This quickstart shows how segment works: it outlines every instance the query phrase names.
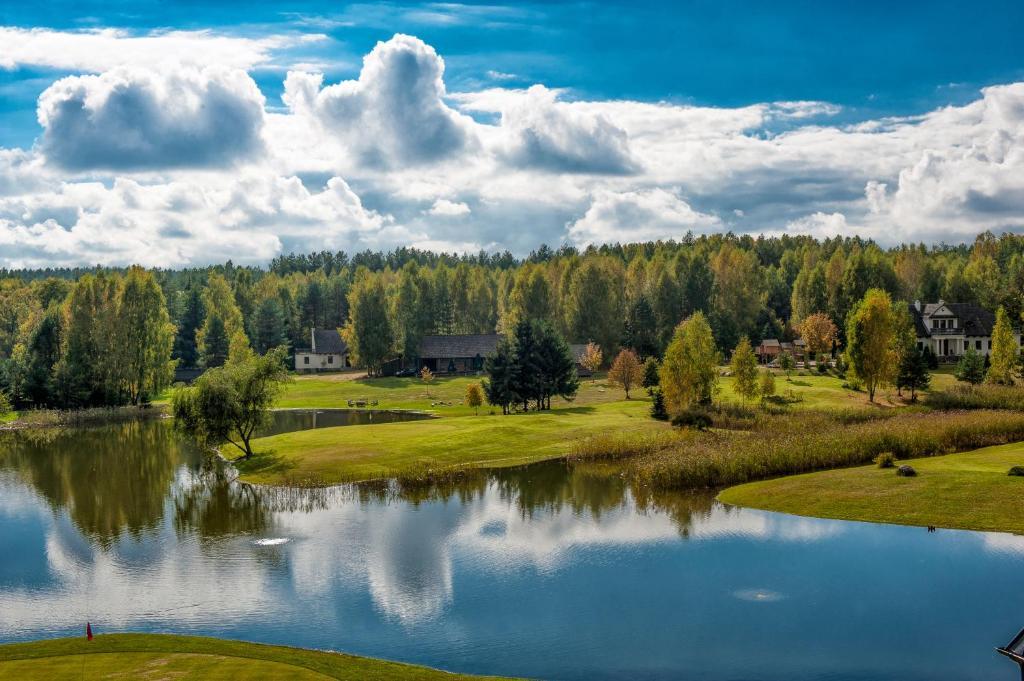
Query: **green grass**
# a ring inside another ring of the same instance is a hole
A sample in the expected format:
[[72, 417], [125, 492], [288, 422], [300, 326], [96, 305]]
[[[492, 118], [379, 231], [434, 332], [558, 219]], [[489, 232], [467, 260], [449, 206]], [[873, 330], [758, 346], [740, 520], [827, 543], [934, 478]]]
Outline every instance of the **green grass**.
[[418, 478], [431, 476], [455, 468], [504, 467], [564, 457], [570, 454], [577, 441], [601, 432], [644, 433], [670, 429], [668, 425], [649, 418], [649, 400], [634, 399], [629, 401], [602, 402], [509, 416], [485, 415], [377, 425], [348, 426], [287, 433], [254, 441], [255, 458], [237, 465], [245, 481], [268, 484], [329, 484], [390, 477]]
[[826, 471], [750, 483], [727, 489], [718, 496], [721, 502], [807, 516], [937, 527], [1024, 533], [1024, 478], [1007, 476], [1010, 466], [1024, 465], [1024, 443], [1012, 443], [968, 452], [906, 461], [916, 469], [918, 476], [911, 478], [898, 477], [892, 469], [880, 469], [873, 465], [847, 469]]
[[[845, 380], [830, 374], [823, 375], [813, 370], [792, 371], [789, 381], [781, 370], [772, 370], [776, 378], [777, 401], [788, 405], [795, 410], [820, 410], [878, 406], [883, 407], [902, 406], [907, 403], [897, 395], [895, 389], [887, 388], [877, 393], [875, 405], [871, 405], [868, 401], [866, 392], [851, 390], [843, 387]], [[735, 392], [733, 386], [735, 380], [731, 377], [722, 377], [720, 381], [720, 392], [717, 398], [724, 402], [733, 403], [742, 403], [741, 399]], [[946, 388], [956, 382], [951, 373], [932, 373], [932, 391]]]
[[306, 680], [323, 679], [367, 680], [403, 679], [416, 680], [471, 679], [482, 678], [451, 674], [427, 668], [335, 653], [208, 638], [151, 634], [115, 634], [99, 636], [89, 643], [82, 637], [0, 645], [0, 678], [19, 679], [26, 681], [95, 679], [104, 678], [207, 679], [230, 681], [279, 678]]

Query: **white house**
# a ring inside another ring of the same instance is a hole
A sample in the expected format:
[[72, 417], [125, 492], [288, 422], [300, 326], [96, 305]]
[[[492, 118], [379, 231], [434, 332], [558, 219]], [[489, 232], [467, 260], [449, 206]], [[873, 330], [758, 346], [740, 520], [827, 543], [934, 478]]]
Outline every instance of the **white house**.
[[347, 345], [340, 335], [337, 329], [315, 329], [311, 330], [311, 348], [297, 348], [295, 352], [295, 370], [300, 373], [312, 372], [337, 371], [349, 366]]
[[[923, 304], [916, 300], [909, 308], [914, 321], [919, 349], [928, 348], [942, 360], [953, 361], [960, 357], [970, 348], [983, 355], [988, 355], [991, 350], [991, 336], [995, 321], [994, 314], [974, 304], [956, 303], [947, 303], [941, 300], [936, 303]], [[1019, 347], [1021, 340], [1020, 328], [1014, 328], [1015, 339]]]

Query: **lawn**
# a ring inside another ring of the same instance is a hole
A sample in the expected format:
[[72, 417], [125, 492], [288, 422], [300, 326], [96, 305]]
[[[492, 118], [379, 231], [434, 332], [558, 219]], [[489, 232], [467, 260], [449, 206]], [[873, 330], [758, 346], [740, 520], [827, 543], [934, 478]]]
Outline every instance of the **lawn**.
[[[866, 392], [852, 390], [843, 386], [846, 381], [829, 374], [823, 375], [813, 370], [792, 371], [789, 381], [782, 370], [772, 370], [776, 378], [776, 393], [779, 400], [797, 410], [842, 409], [869, 405]], [[718, 398], [724, 402], [741, 403], [741, 399], [733, 389], [734, 378], [726, 376], [721, 378]], [[901, 406], [906, 402], [898, 397], [894, 389], [887, 388], [876, 393], [876, 404], [880, 406]], [[932, 372], [931, 389], [943, 389], [955, 383], [955, 379], [950, 372]]]
[[669, 425], [649, 418], [650, 402], [646, 398], [611, 402], [581, 400], [581, 405], [557, 406], [550, 411], [504, 416], [490, 413], [401, 423], [339, 427], [288, 433], [254, 441], [255, 458], [237, 465], [245, 481], [267, 484], [329, 484], [387, 477], [418, 477], [444, 469], [512, 466], [566, 456], [576, 440], [604, 432], [648, 432], [669, 429]]
[[868, 466], [820, 472], [749, 483], [727, 489], [718, 496], [725, 503], [809, 516], [936, 527], [1024, 533], [1024, 478], [1007, 476], [1010, 466], [1024, 465], [1024, 443], [1011, 443], [968, 452], [906, 461], [919, 473], [915, 478], [898, 477], [893, 470]]
[[[377, 409], [403, 409], [427, 411], [446, 416], [474, 415], [474, 410], [463, 405], [467, 385], [481, 382], [486, 377], [480, 376], [435, 377], [433, 381], [427, 383], [418, 378], [368, 378], [352, 373], [329, 374], [297, 376], [288, 384], [275, 406], [279, 408], [347, 408], [349, 400], [365, 399], [378, 401]], [[575, 400], [569, 402], [555, 398], [552, 402], [553, 407], [569, 405], [589, 405], [621, 400], [624, 396], [623, 390], [610, 386], [603, 377], [581, 381], [580, 391]], [[645, 396], [644, 390], [637, 390], [636, 395]], [[481, 413], [488, 411], [490, 407], [482, 407]]]
[[109, 678], [218, 679], [226, 680], [283, 678], [304, 680], [321, 679], [372, 680], [378, 679], [443, 680], [482, 678], [451, 674], [427, 668], [335, 653], [207, 638], [153, 634], [114, 634], [99, 636], [89, 643], [82, 637], [0, 645], [0, 678], [35, 680], [68, 680]]

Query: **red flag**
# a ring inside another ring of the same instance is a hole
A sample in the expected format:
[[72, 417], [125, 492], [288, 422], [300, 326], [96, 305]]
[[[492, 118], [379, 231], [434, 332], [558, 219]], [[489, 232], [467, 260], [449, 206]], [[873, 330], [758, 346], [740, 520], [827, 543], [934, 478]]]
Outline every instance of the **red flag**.
[[87, 626], [86, 631], [87, 641], [91, 641], [93, 639], [93, 635], [91, 627], [91, 623], [87, 622]]

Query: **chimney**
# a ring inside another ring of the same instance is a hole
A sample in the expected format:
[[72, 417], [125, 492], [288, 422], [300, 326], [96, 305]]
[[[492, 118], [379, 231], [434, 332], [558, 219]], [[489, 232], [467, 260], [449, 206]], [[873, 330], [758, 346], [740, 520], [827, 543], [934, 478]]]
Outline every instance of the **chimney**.
[[915, 300], [914, 302], [914, 306], [916, 310], [920, 313], [921, 311], [921, 301], [919, 300]]

